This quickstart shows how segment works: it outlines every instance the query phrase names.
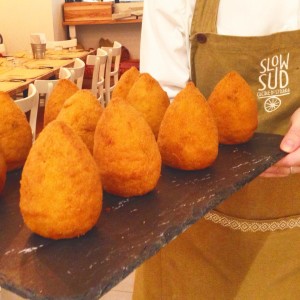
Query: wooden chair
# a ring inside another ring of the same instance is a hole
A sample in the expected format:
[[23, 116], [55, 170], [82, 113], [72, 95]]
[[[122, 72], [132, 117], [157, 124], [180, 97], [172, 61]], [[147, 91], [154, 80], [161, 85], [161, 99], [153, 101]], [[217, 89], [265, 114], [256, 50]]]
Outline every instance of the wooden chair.
[[29, 84], [28, 92], [28, 96], [24, 98], [20, 98], [16, 100], [15, 101], [15, 102], [21, 109], [24, 113], [30, 112], [29, 121], [32, 131], [33, 141], [35, 140], [36, 136], [36, 129], [37, 117], [39, 101], [39, 96], [36, 88], [34, 84]]
[[59, 79], [71, 79], [71, 71], [64, 67], [61, 67], [59, 73], [58, 79], [48, 80], [36, 80], [35, 79], [34, 84], [37, 89], [39, 96], [39, 104], [42, 106], [44, 106], [47, 100], [52, 91], [54, 86], [55, 86]]
[[94, 66], [92, 78], [91, 88], [91, 92], [95, 95], [100, 102], [103, 107], [105, 106], [104, 91], [104, 85], [105, 79], [104, 81], [105, 69], [108, 55], [106, 51], [102, 49], [99, 48], [96, 55], [88, 55], [87, 57], [86, 64]]
[[85, 62], [79, 58], [76, 58], [74, 62], [74, 63], [73, 67], [69, 67], [67, 68], [71, 73], [71, 80], [76, 84], [79, 89], [82, 89], [84, 75], [85, 67]]
[[75, 38], [73, 39], [68, 40], [54, 41], [47, 41], [46, 44], [46, 49], [62, 50], [63, 49], [75, 49], [77, 46], [77, 39]]
[[108, 55], [106, 66], [105, 75], [104, 91], [105, 97], [105, 104], [107, 105], [109, 102], [111, 97], [111, 93], [116, 85], [119, 79], [119, 71], [121, 56], [121, 50], [122, 46], [119, 42], [115, 41], [112, 47], [102, 47], [101, 49], [107, 51]]

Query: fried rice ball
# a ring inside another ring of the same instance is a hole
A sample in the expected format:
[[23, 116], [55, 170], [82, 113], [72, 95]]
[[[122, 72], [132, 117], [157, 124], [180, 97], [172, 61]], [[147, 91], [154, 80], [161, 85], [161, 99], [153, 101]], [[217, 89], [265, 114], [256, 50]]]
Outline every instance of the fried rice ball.
[[185, 170], [195, 170], [207, 168], [213, 164], [217, 157], [218, 153], [218, 133], [216, 124], [211, 110], [205, 98], [192, 82], [189, 82], [184, 89], [178, 93], [167, 110], [161, 124], [157, 142], [158, 143], [162, 158], [164, 164], [174, 168]]
[[161, 170], [161, 158], [156, 140], [150, 127], [140, 113], [133, 107], [124, 100], [114, 97], [104, 111], [97, 125], [95, 133], [94, 150], [94, 157], [99, 167], [104, 190], [109, 193], [123, 197], [139, 196], [147, 193], [154, 189], [160, 176]]
[[139, 111], [140, 111], [150, 126], [156, 138], [157, 137], [161, 121], [170, 103], [167, 93], [163, 90], [158, 81], [154, 79], [149, 73], [144, 73], [139, 76], [138, 80], [134, 83], [127, 96], [126, 100]]
[[78, 91], [78, 88], [76, 84], [71, 81], [67, 79], [60, 79], [54, 87], [47, 101], [45, 106], [44, 119], [44, 126], [45, 126], [50, 122], [54, 120], [55, 120], [65, 101], [76, 92]]
[[4, 187], [6, 180], [6, 174], [7, 170], [5, 160], [3, 153], [0, 148], [0, 195]]
[[97, 222], [102, 208], [102, 188], [99, 170], [91, 154], [81, 139], [69, 126], [62, 122], [56, 120], [48, 124], [40, 134], [29, 153], [28, 158], [24, 166], [21, 179], [20, 196], [20, 208], [23, 219], [28, 228], [33, 232], [46, 238], [57, 239], [66, 239], [76, 237], [83, 235], [93, 227]]
[[90, 91], [86, 90], [79, 90], [64, 102], [63, 106], [56, 119], [65, 123], [71, 127], [82, 139], [87, 146], [91, 153], [93, 152], [94, 136], [95, 129], [98, 121], [103, 111], [103, 109], [100, 103], [94, 95]]
[[13, 99], [8, 95], [10, 94], [4, 92], [0, 92], [0, 148], [2, 149], [8, 171], [10, 171], [21, 168], [24, 164], [26, 160], [28, 154], [32, 145], [32, 131], [30, 126], [23, 111], [15, 104]]
[[226, 74], [224, 78], [220, 80], [209, 97], [208, 102], [214, 114], [217, 123], [219, 135], [219, 140], [221, 144], [237, 144], [244, 143], [251, 139], [258, 125], [258, 114], [257, 101], [249, 85], [239, 73], [233, 71]]
[[117, 83], [112, 93], [112, 97], [120, 97], [124, 99], [126, 99], [127, 96], [134, 83], [138, 80], [140, 74], [139, 70], [135, 67], [134, 66], [124, 72]]

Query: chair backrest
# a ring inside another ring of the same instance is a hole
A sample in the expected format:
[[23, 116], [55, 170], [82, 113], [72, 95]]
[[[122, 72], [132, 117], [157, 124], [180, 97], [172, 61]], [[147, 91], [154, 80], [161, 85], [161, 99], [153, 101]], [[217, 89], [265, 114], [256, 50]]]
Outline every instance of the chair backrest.
[[21, 109], [24, 113], [26, 113], [30, 111], [29, 123], [31, 127], [32, 130], [33, 140], [34, 141], [36, 137], [36, 127], [38, 110], [39, 102], [39, 96], [36, 88], [33, 84], [29, 84], [28, 92], [28, 96], [24, 98], [20, 98], [16, 100], [15, 101], [15, 102]]
[[105, 98], [106, 106], [110, 100], [111, 94], [119, 79], [119, 71], [121, 56], [121, 50], [122, 46], [119, 42], [115, 41], [112, 47], [102, 47], [101, 49], [107, 51], [108, 55], [105, 74], [105, 82], [104, 86], [105, 90]]
[[59, 79], [71, 79], [71, 71], [64, 67], [61, 67], [59, 72], [58, 79], [48, 80], [36, 80], [35, 79], [34, 84], [37, 89], [39, 97], [41, 97], [41, 95], [44, 99], [44, 103], [40, 103], [44, 105], [45, 105], [46, 102], [54, 87], [57, 83]]
[[76, 84], [79, 89], [82, 89], [84, 75], [85, 67], [85, 62], [79, 58], [76, 58], [74, 62], [74, 63], [73, 67], [68, 67], [67, 69], [71, 71], [71, 80]]
[[86, 64], [88, 65], [92, 65], [94, 66], [92, 78], [91, 91], [97, 98], [100, 102], [103, 107], [105, 106], [104, 91], [104, 86], [105, 78], [104, 80], [105, 73], [105, 69], [108, 55], [106, 51], [102, 49], [99, 48], [97, 51], [97, 55], [88, 55], [87, 57]]
[[73, 49], [77, 47], [77, 39], [75, 38], [73, 39], [68, 40], [54, 41], [47, 41], [46, 44], [46, 49], [53, 49], [57, 50], [66, 49]]
[[59, 72], [58, 79], [71, 79], [72, 74], [71, 73], [68, 69], [69, 68], [63, 67], [61, 67]]

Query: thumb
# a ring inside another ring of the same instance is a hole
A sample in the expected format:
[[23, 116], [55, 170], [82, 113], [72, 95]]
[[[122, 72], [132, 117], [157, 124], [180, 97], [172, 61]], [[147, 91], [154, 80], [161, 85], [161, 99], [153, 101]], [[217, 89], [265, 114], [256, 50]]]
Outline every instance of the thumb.
[[280, 146], [281, 150], [285, 152], [290, 153], [296, 150], [300, 145], [300, 109], [297, 109], [291, 118], [291, 124], [290, 128], [284, 137], [282, 141]]

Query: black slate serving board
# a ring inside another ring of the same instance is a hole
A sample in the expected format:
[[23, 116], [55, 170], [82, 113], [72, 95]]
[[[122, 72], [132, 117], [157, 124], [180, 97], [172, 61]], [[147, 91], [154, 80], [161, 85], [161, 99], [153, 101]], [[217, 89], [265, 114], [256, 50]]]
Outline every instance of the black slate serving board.
[[55, 241], [43, 238], [31, 233], [24, 225], [19, 210], [19, 183], [21, 171], [10, 172], [3, 194], [0, 198], [0, 285], [23, 297], [33, 299], [96, 299], [107, 292], [143, 262], [198, 220], [208, 211], [239, 189], [285, 155], [279, 148], [282, 136], [265, 134], [256, 134], [248, 143], [236, 146], [221, 146], [217, 160], [212, 167], [204, 170], [188, 172], [163, 167], [161, 177], [155, 190], [145, 196], [125, 199], [105, 194], [103, 211], [96, 227], [84, 236], [76, 239]]

